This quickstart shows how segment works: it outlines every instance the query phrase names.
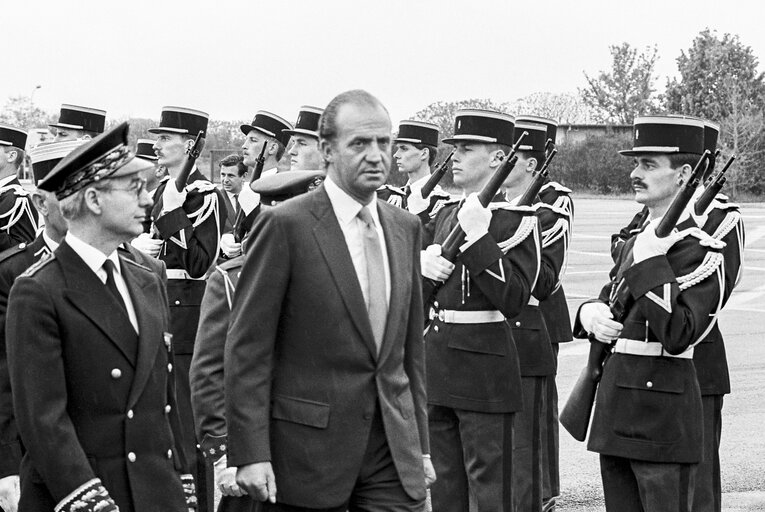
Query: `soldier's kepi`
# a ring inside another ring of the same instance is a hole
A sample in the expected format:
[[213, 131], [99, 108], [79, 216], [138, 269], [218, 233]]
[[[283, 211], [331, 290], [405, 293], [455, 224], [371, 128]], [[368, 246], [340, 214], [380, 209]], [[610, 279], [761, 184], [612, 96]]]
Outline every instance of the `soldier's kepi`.
[[55, 130], [56, 135], [53, 141], [57, 142], [80, 139], [89, 140], [104, 132], [106, 119], [106, 111], [90, 107], [67, 104], [62, 104], [58, 121], [49, 125], [49, 127]]
[[25, 150], [27, 135], [27, 131], [5, 124], [0, 124], [0, 252], [22, 243], [29, 243], [35, 238], [38, 227], [38, 214], [31, 204], [29, 194], [21, 185], [17, 177], [25, 158]]
[[313, 171], [324, 169], [324, 161], [318, 146], [319, 138], [318, 132], [319, 128], [319, 121], [324, 109], [310, 106], [301, 106], [294, 129], [282, 129], [283, 134], [291, 135], [291, 145], [288, 151], [290, 158], [290, 170]]
[[[667, 116], [652, 116], [635, 119], [634, 148], [620, 152], [635, 159], [636, 166], [631, 175], [636, 201], [646, 206], [649, 220], [635, 236], [626, 241], [617, 257], [613, 281], [604, 286], [599, 297], [582, 305], [575, 320], [574, 335], [611, 346], [611, 353], [602, 366], [602, 377], [598, 386], [588, 449], [600, 453], [606, 510], [691, 510], [697, 465], [702, 459], [702, 401], [693, 360], [695, 346], [711, 330], [722, 303], [724, 275], [722, 244], [703, 232], [687, 210], [682, 211], [674, 230], [663, 238], [656, 233], [662, 217], [671, 217], [684, 186], [700, 168], [700, 156], [704, 150], [704, 130], [702, 120]], [[587, 384], [593, 383], [587, 370], [572, 391], [569, 403], [576, 404]], [[561, 413], [561, 424], [571, 426]]]

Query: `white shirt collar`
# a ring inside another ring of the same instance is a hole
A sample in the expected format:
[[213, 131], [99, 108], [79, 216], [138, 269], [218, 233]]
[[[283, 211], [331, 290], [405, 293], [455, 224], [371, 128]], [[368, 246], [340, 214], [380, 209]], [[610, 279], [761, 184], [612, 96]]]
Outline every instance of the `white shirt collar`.
[[[103, 265], [107, 258], [105, 254], [98, 249], [90, 245], [73, 235], [69, 230], [64, 238], [67, 243], [83, 260], [92, 271], [100, 278], [99, 270], [102, 270]], [[114, 264], [117, 271], [121, 273], [121, 269], [116, 249], [108, 257]]]
[[324, 182], [325, 189], [328, 195], [334, 211], [338, 219], [341, 224], [348, 224], [354, 220], [357, 216], [362, 207], [367, 206], [376, 225], [380, 226], [376, 195], [369, 204], [363, 205], [344, 191], [328, 176]]
[[60, 245], [59, 243], [54, 241], [52, 238], [48, 236], [45, 230], [43, 230], [42, 234], [44, 242], [50, 250], [52, 252], [56, 250], [59, 246]]

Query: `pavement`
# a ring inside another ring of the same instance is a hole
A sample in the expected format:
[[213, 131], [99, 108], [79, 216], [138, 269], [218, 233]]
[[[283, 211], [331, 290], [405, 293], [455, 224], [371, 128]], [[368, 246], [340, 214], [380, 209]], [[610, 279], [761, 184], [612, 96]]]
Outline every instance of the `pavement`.
[[[743, 278], [719, 318], [720, 327], [725, 338], [733, 392], [725, 397], [721, 448], [722, 502], [724, 512], [765, 511], [765, 440], [761, 432], [765, 424], [765, 335], [765, 204], [741, 204], [747, 234]], [[610, 235], [628, 222], [640, 207], [631, 200], [605, 199], [578, 199], [575, 194], [575, 218], [567, 271], [563, 282], [572, 316], [583, 300], [596, 296], [606, 281], [611, 262], [609, 249]], [[561, 497], [558, 502], [558, 512], [587, 512], [604, 510], [602, 490], [597, 454], [590, 452], [561, 428]], [[558, 382], [561, 408], [565, 402], [575, 381], [586, 362], [588, 344], [582, 340], [560, 345]]]

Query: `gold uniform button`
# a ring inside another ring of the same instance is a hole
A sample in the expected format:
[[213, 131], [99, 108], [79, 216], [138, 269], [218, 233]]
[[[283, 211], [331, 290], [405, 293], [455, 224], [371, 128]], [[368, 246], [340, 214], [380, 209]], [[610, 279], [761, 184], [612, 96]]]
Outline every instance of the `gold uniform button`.
[[111, 370], [111, 376], [113, 379], [117, 379], [121, 378], [122, 374], [121, 370], [119, 368], [115, 368]]
[[164, 410], [166, 414], [169, 414], [171, 411], [171, 407], [169, 404], [165, 406]]
[[127, 457], [130, 462], [135, 462], [136, 460], [136, 454], [133, 452], [129, 452]]
[[646, 385], [648, 388], [652, 388], [653, 386], [653, 382], [651, 381], [647, 381]]
[[168, 363], [167, 368], [169, 373], [171, 373], [173, 369], [173, 367], [172, 363]]
[[132, 409], [127, 412], [127, 417], [128, 419], [132, 419], [134, 416], [134, 412]]

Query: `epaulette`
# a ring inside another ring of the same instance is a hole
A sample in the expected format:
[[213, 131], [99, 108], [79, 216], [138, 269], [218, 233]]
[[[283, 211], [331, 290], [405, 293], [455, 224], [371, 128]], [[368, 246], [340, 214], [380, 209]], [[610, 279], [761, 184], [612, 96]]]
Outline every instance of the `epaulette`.
[[29, 244], [22, 242], [1, 252], [0, 255], [0, 263], [1, 263], [20, 253], [25, 251]]
[[380, 187], [376, 190], [379, 191], [384, 190], [388, 190], [392, 193], [402, 196], [406, 196], [404, 190], [398, 187], [392, 185], [386, 184], [385, 184]]
[[30, 266], [27, 270], [22, 273], [20, 277], [31, 277], [36, 273], [42, 268], [56, 259], [56, 258], [54, 253], [49, 253], [42, 256], [40, 260]]
[[554, 181], [550, 181], [541, 187], [540, 192], [548, 188], [552, 188], [557, 191], [562, 193], [571, 194], [572, 190], [564, 186], [559, 183]]
[[[506, 240], [497, 243], [504, 255], [511, 249], [518, 245], [528, 237], [532, 233], [534, 233], [536, 237], [538, 221], [536, 217], [531, 215], [527, 216], [524, 216], [514, 234]], [[520, 208], [530, 208], [528, 207], [517, 207]]]
[[725, 218], [723, 220], [717, 227], [714, 233], [710, 234], [715, 240], [720, 240], [726, 236], [731, 231], [739, 225], [741, 221], [741, 212], [736, 208], [722, 208], [720, 209], [730, 210], [725, 214]]
[[729, 210], [740, 210], [740, 205], [736, 203], [728, 202], [722, 202], [716, 199], [712, 203], [712, 209]]
[[436, 199], [429, 213], [429, 218], [435, 218], [438, 212], [444, 207], [449, 204], [452, 204], [460, 201], [452, 201], [448, 198], [441, 199]]
[[685, 236], [692, 236], [698, 239], [700, 245], [714, 250], [707, 251], [703, 260], [697, 268], [690, 272], [677, 278], [680, 290], [685, 290], [701, 282], [715, 272], [722, 272], [722, 265], [724, 261], [724, 256], [720, 251], [726, 244], [713, 238], [698, 228], [689, 228], [680, 233]]
[[715, 197], [715, 200], [720, 202], [722, 203], [726, 203], [729, 201], [729, 197], [726, 195], [722, 193], [718, 193]]
[[193, 191], [197, 191], [201, 193], [208, 193], [215, 190], [216, 186], [212, 182], [205, 180], [196, 180], [186, 186], [186, 190], [190, 192]]

